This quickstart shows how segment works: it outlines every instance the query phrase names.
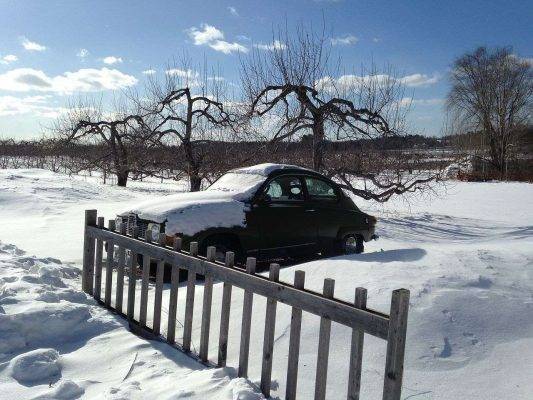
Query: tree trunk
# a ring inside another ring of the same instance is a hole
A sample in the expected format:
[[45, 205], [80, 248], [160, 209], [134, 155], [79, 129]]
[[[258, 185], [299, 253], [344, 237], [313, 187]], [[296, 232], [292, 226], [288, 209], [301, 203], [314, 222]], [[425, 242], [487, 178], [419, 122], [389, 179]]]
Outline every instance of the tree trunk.
[[116, 172], [117, 180], [117, 185], [121, 187], [126, 187], [129, 174], [129, 171], [127, 170], [121, 169]]
[[192, 172], [189, 177], [190, 183], [190, 190], [191, 192], [195, 192], [200, 191], [201, 187], [201, 181], [202, 181], [201, 177], [196, 174], [192, 174]]
[[315, 116], [313, 127], [313, 169], [318, 172], [322, 172], [324, 165], [323, 159], [324, 151], [324, 122], [322, 116]]

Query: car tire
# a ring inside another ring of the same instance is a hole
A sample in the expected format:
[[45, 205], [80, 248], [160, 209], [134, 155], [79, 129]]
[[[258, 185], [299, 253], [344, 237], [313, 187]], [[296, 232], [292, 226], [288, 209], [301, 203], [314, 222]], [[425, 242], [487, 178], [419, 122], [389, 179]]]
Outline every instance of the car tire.
[[344, 254], [359, 254], [364, 252], [364, 242], [362, 237], [358, 235], [349, 234], [344, 237], [342, 241], [342, 249]]

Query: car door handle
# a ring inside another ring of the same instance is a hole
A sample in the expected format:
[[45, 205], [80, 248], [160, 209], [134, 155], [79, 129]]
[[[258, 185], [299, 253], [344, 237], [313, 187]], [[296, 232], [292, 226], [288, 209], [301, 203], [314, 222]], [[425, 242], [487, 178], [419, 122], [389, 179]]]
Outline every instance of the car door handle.
[[315, 209], [306, 209], [305, 212], [315, 212]]

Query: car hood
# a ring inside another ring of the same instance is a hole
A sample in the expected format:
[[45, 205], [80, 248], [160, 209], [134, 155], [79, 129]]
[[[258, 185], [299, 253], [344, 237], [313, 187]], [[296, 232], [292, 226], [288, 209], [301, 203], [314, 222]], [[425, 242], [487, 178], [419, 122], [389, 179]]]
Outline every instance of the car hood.
[[208, 228], [217, 227], [227, 227], [244, 226], [245, 220], [245, 206], [242, 194], [223, 191], [209, 190], [205, 191], [175, 194], [144, 202], [131, 209], [124, 211], [121, 215], [133, 213], [142, 219], [159, 223], [165, 223], [165, 230], [167, 235], [183, 234], [191, 236]]

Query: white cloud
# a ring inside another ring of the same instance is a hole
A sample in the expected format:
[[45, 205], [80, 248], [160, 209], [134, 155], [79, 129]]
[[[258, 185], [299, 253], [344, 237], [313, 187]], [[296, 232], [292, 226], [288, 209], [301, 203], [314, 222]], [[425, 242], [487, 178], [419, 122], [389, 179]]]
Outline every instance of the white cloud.
[[360, 76], [351, 74], [343, 75], [337, 78], [327, 76], [320, 79], [316, 82], [316, 87], [322, 90], [331, 91], [336, 87], [342, 90], [345, 90], [355, 86], [370, 82], [381, 83], [385, 83], [389, 80], [394, 80], [408, 87], [415, 87], [428, 86], [436, 83], [439, 79], [439, 75], [434, 75], [433, 77], [423, 74], [414, 74], [398, 78], [385, 74], [381, 74]]
[[106, 57], [102, 59], [102, 61], [104, 64], [111, 65], [118, 63], [122, 63], [123, 61], [121, 57], [109, 56]]
[[46, 46], [37, 43], [29, 40], [29, 39], [25, 37], [21, 37], [21, 41], [22, 45], [26, 50], [31, 51], [42, 51], [46, 50]]
[[36, 95], [38, 96], [29, 96], [21, 98], [10, 96], [0, 96], [0, 116], [9, 116], [31, 114], [47, 118], [56, 118], [61, 113], [66, 111], [66, 109], [62, 107], [52, 106], [48, 105], [50, 96]]
[[86, 58], [90, 53], [87, 49], [83, 48], [81, 49], [80, 49], [76, 55], [82, 60]]
[[375, 37], [371, 40], [375, 43], [381, 42], [381, 39], [377, 37]]
[[210, 47], [216, 51], [219, 51], [225, 54], [230, 54], [233, 52], [242, 52], [244, 53], [248, 52], [248, 48], [236, 42], [231, 43], [223, 40], [218, 40], [214, 42], [209, 44], [209, 48]]
[[351, 35], [344, 35], [346, 36], [332, 38], [330, 39], [331, 43], [333, 46], [342, 45], [353, 45], [357, 43], [359, 39], [355, 36], [350, 34]]
[[444, 99], [440, 98], [431, 98], [429, 99], [416, 99], [412, 100], [412, 103], [416, 105], [428, 106], [439, 105], [440, 105], [444, 103]]
[[264, 44], [260, 43], [258, 44], [254, 44], [254, 47], [258, 48], [258, 49], [270, 51], [277, 50], [282, 50], [286, 49], [287, 46], [282, 42], [278, 40], [274, 40], [272, 43], [268, 44]]
[[157, 71], [154, 69], [149, 69], [142, 71], [142, 74], [147, 75], [152, 75], [156, 73]]
[[137, 78], [123, 73], [115, 69], [110, 69], [106, 68], [96, 69], [91, 68], [83, 69], [73, 72], [66, 72], [60, 75], [49, 77], [43, 71], [30, 68], [19, 68], [0, 74], [0, 90], [20, 92], [27, 92], [31, 91], [65, 93], [98, 91], [107, 90], [115, 90], [137, 84]]
[[404, 84], [408, 87], [413, 87], [428, 86], [434, 84], [439, 81], [439, 76], [435, 74], [431, 77], [425, 74], [416, 73], [411, 75], [406, 76], [399, 79], [400, 82]]
[[0, 64], [7, 64], [18, 61], [18, 57], [16, 55], [10, 54], [0, 58]]
[[238, 13], [236, 8], [232, 6], [228, 6], [228, 11], [234, 16], [238, 17], [239, 15], [239, 13]]
[[173, 69], [169, 69], [164, 72], [168, 75], [175, 76], [176, 76], [184, 78], [197, 78], [199, 75], [199, 73], [191, 69], [183, 70], [184, 69], [174, 68]]
[[194, 44], [198, 46], [207, 45], [216, 51], [226, 54], [230, 54], [234, 52], [246, 52], [249, 50], [245, 46], [236, 42], [231, 43], [224, 40], [224, 35], [222, 31], [213, 26], [206, 24], [202, 24], [200, 29], [193, 27], [187, 30], [188, 35], [192, 39]]
[[220, 40], [224, 38], [223, 32], [213, 26], [206, 24], [201, 24], [201, 30], [195, 27], [190, 28], [188, 31], [189, 36], [193, 40], [195, 45], [203, 45], [208, 44], [216, 40]]

